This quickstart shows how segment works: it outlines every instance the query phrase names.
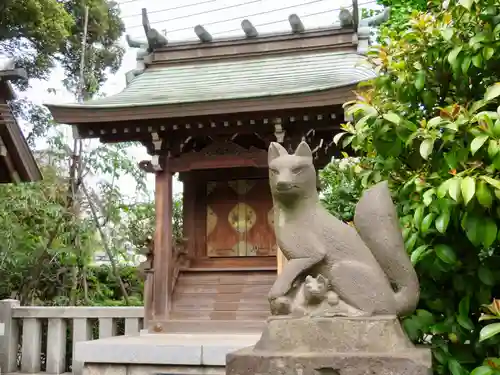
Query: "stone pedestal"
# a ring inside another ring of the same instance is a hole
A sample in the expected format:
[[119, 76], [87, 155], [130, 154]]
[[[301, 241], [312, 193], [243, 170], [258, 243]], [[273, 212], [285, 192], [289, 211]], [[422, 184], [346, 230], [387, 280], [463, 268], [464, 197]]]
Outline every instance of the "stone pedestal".
[[302, 318], [276, 317], [270, 318], [260, 339], [255, 346], [229, 353], [226, 358], [226, 375], [262, 375], [267, 374], [296, 375], [427, 375], [431, 373], [431, 351], [426, 348], [416, 348], [406, 336], [397, 318], [392, 316], [385, 317], [359, 318]]

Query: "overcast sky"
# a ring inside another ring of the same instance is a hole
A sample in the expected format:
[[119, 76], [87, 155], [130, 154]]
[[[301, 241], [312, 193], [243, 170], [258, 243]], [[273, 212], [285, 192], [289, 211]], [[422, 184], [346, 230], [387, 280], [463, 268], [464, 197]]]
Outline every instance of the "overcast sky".
[[[172, 0], [168, 1], [148, 0], [116, 0], [120, 5], [122, 17], [126, 27], [126, 33], [136, 38], [144, 38], [144, 32], [141, 23], [141, 8], [147, 8], [151, 26], [162, 32], [166, 32], [170, 41], [197, 39], [192, 28], [201, 23], [216, 38], [226, 36], [234, 36], [243, 35], [240, 25], [241, 21], [247, 17], [260, 32], [289, 31], [288, 16], [293, 13], [298, 14], [307, 29], [325, 26], [337, 23], [339, 8], [352, 6], [352, 0], [289, 0], [285, 3], [274, 0]], [[39, 104], [70, 102], [74, 101], [73, 96], [63, 88], [62, 81], [65, 73], [60, 69], [54, 69], [50, 80], [41, 82], [34, 81], [31, 89], [21, 95]], [[111, 75], [101, 91], [108, 96], [120, 92], [125, 86], [125, 73], [137, 67], [135, 58], [137, 50], [128, 48], [124, 36], [120, 42], [127, 49], [121, 68], [115, 75]], [[131, 155], [137, 162], [149, 158], [143, 147], [131, 150]], [[121, 183], [124, 193], [133, 195], [135, 186], [125, 179]], [[378, 7], [373, 0], [358, 0], [360, 7], [377, 9]], [[148, 175], [149, 187], [153, 190], [153, 176]], [[67, 125], [65, 131], [69, 139], [71, 136], [71, 128]], [[179, 193], [182, 189], [182, 185], [177, 183], [174, 188]], [[47, 88], [55, 89], [55, 94], [47, 92]]]

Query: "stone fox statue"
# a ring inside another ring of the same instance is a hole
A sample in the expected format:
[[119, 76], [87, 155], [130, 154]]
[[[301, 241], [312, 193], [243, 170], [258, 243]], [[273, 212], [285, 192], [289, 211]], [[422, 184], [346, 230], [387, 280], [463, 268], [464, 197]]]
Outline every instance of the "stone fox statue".
[[316, 187], [316, 173], [313, 164], [312, 153], [307, 143], [301, 141], [294, 154], [290, 155], [280, 144], [272, 142], [268, 154], [270, 184], [274, 205], [274, 224], [278, 246], [288, 260], [269, 293], [268, 297], [272, 306], [275, 301], [287, 295], [296, 281], [303, 280], [309, 274], [314, 276], [321, 275], [328, 279], [333, 290], [343, 302], [370, 315], [396, 314], [403, 315], [410, 313], [415, 309], [419, 298], [419, 288], [418, 279], [409, 258], [406, 254], [396, 212], [386, 182], [379, 183], [365, 192], [356, 207], [354, 222], [355, 228], [344, 223], [330, 214], [320, 203]]

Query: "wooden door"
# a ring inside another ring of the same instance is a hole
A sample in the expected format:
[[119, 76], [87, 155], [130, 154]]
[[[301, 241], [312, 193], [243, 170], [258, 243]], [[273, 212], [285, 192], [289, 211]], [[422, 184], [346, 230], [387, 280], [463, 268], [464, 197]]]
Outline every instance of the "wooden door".
[[267, 179], [241, 179], [229, 181], [212, 181], [207, 184], [206, 229], [206, 241], [207, 257], [237, 257], [276, 256], [276, 242], [273, 227], [272, 200]]

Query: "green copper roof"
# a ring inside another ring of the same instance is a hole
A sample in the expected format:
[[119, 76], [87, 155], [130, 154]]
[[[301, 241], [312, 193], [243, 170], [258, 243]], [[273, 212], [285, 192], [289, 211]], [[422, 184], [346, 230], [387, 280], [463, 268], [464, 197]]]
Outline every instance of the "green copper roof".
[[[354, 53], [324, 52], [320, 53], [269, 57], [236, 61], [219, 61], [211, 63], [199, 63], [147, 68], [143, 73], [134, 78], [124, 90], [118, 94], [84, 103], [84, 107], [102, 108], [173, 104], [265, 97], [319, 91], [350, 85], [373, 78], [375, 74], [367, 64], [363, 64], [365, 57]], [[76, 107], [82, 104], [65, 104], [58, 107]]]

